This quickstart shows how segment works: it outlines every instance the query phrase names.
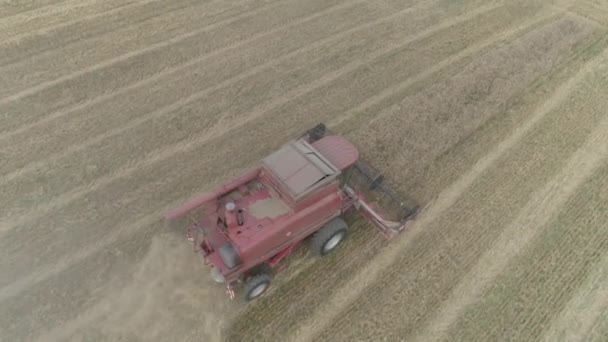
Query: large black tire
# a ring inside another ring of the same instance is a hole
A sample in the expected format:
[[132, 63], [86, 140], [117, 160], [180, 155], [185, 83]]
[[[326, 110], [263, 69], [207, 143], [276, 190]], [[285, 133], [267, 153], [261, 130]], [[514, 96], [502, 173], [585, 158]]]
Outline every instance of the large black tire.
[[344, 220], [340, 218], [335, 218], [328, 223], [314, 234], [311, 240], [311, 248], [314, 255], [319, 256], [325, 256], [338, 247], [347, 236], [348, 234], [348, 226]]
[[271, 278], [269, 274], [265, 273], [261, 273], [247, 279], [244, 285], [244, 298], [247, 302], [255, 299], [259, 297], [264, 293], [265, 293], [269, 286], [271, 282]]

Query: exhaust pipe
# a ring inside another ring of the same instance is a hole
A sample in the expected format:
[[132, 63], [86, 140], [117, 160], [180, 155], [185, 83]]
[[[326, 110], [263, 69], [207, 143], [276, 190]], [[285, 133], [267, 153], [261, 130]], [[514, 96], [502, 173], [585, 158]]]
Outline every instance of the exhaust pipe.
[[233, 226], [237, 220], [235, 216], [234, 210], [236, 209], [236, 206], [234, 202], [229, 202], [225, 204], [225, 209], [226, 223], [228, 227]]
[[240, 227], [241, 226], [244, 224], [243, 213], [243, 209], [238, 209], [237, 214], [237, 223]]

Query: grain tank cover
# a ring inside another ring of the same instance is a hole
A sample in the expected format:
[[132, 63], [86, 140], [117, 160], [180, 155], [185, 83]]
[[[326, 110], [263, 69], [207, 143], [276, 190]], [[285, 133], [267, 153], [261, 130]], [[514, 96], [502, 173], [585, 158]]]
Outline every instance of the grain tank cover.
[[288, 143], [262, 160], [264, 167], [274, 175], [291, 194], [296, 199], [302, 197], [317, 186], [330, 180], [340, 173], [340, 170], [337, 168], [317, 150], [307, 142], [303, 140], [297, 140]]

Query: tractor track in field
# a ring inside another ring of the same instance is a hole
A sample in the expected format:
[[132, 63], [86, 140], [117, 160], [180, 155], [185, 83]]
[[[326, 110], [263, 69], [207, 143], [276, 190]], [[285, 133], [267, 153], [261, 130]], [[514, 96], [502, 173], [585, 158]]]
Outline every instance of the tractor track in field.
[[[6, 340], [243, 340], [330, 340], [390, 337], [443, 340], [447, 335], [471, 339], [562, 337], [597, 339], [607, 327], [600, 317], [606, 310], [601, 262], [608, 254], [608, 241], [600, 233], [605, 185], [608, 119], [600, 110], [607, 102], [600, 96], [608, 86], [605, 77], [607, 6], [599, 1], [408, 0], [356, 1], [245, 0], [165, 1], [34, 0], [0, 3], [1, 50], [0, 61], [0, 152], [0, 248], [3, 252], [0, 270], [0, 331]], [[289, 268], [277, 278], [267, 296], [247, 306], [226, 301], [222, 287], [211, 285], [204, 267], [176, 229], [163, 226], [160, 214], [196, 193], [242, 172], [285, 140], [322, 121], [356, 142], [363, 154], [400, 189], [425, 197], [423, 212], [400, 238], [386, 243], [370, 225], [354, 221], [351, 237], [334, 256], [312, 259], [304, 249], [294, 255]], [[519, 289], [523, 275], [532, 280], [531, 286]], [[590, 307], [586, 317], [576, 315], [582, 306]], [[589, 229], [576, 235], [574, 231], [588, 223]], [[474, 144], [487, 144], [483, 153]]]
[[[146, 84], [144, 80], [127, 86], [113, 85], [113, 91], [106, 90], [99, 94], [94, 93], [100, 91], [87, 86], [87, 82], [96, 84], [100, 81], [108, 82], [107, 77], [92, 74], [79, 81], [77, 80], [67, 89], [76, 89], [81, 88], [85, 90], [73, 90], [72, 96], [66, 99], [62, 99], [62, 93], [57, 90], [62, 88], [53, 87], [46, 92], [52, 97], [57, 97], [61, 102], [56, 100], [44, 107], [36, 102], [44, 101], [44, 93], [38, 94], [31, 99], [31, 103], [25, 103], [21, 101], [8, 105], [3, 109], [20, 115], [20, 119], [10, 127], [6, 127], [0, 134], [0, 139], [8, 139], [18, 134], [22, 134], [38, 125], [61, 117], [69, 113], [87, 108], [87, 106], [97, 104], [109, 100], [112, 96], [121, 94], [130, 89]], [[38, 69], [45, 59], [41, 62], [35, 61], [23, 67], [24, 70], [34, 70], [34, 75], [43, 74], [49, 71], [57, 73], [62, 69], [46, 68]], [[169, 68], [155, 75], [147, 75], [144, 79], [156, 80], [181, 69]], [[153, 43], [157, 38], [168, 34], [174, 30], [170, 27], [164, 27], [165, 31], [151, 37]], [[136, 36], [126, 40], [132, 40], [136, 44], [145, 44], [146, 40]], [[91, 60], [83, 55], [82, 60], [85, 65], [79, 66], [77, 62], [75, 67], [83, 67]], [[112, 44], [111, 42], [102, 42], [101, 46], [106, 46]], [[192, 58], [196, 60], [201, 54], [195, 54]], [[141, 31], [133, 30], [137, 35], [141, 35]], [[56, 60], [56, 56], [51, 56], [47, 59]], [[92, 50], [96, 49], [100, 44], [92, 46]], [[108, 53], [101, 50], [98, 55]], [[91, 50], [85, 47], [84, 52]], [[61, 50], [56, 53], [61, 55]], [[194, 14], [189, 15], [194, 18]], [[149, 29], [154, 30], [154, 26]], [[84, 44], [89, 44], [85, 40]], [[37, 82], [43, 80], [33, 80]], [[74, 58], [70, 61], [73, 63]], [[203, 53], [203, 57], [207, 54]]]
[[[489, 47], [496, 45], [500, 42], [506, 42], [509, 38], [513, 38], [543, 22], [548, 21], [555, 18], [559, 15], [559, 11], [549, 11], [538, 15], [538, 17], [506, 31], [498, 33], [484, 40], [479, 43], [469, 47], [435, 64], [434, 66], [424, 70], [419, 74], [393, 87], [387, 89], [365, 100], [365, 101], [335, 120], [328, 123], [331, 126], [348, 125], [348, 121], [352, 120], [365, 113], [380, 102], [403, 92], [417, 83], [430, 77], [444, 68], [472, 55], [480, 54]], [[382, 112], [370, 120], [370, 124], [391, 114], [390, 112]]]
[[[412, 298], [419, 298], [421, 294], [421, 287], [413, 288], [411, 284], [407, 284], [407, 279], [418, 279], [418, 281], [434, 289], [425, 293], [431, 298], [421, 298], [418, 300], [412, 300], [408, 308], [403, 309], [403, 312], [398, 312], [391, 308], [384, 309], [397, 315], [417, 316], [418, 312], [425, 312], [430, 315], [438, 300], [444, 301], [446, 291], [450, 291], [450, 285], [457, 281], [459, 276], [463, 275], [467, 269], [469, 260], [477, 260], [477, 254], [473, 254], [483, 246], [492, 246], [492, 235], [496, 234], [497, 230], [500, 226], [493, 228], [488, 227], [481, 236], [479, 233], [483, 226], [483, 222], [474, 216], [482, 215], [481, 217], [487, 216], [487, 220], [486, 224], [491, 224], [491, 216], [486, 213], [471, 212], [471, 207], [461, 199], [457, 202], [458, 206], [449, 210], [439, 222], [432, 224], [433, 230], [429, 231], [430, 227], [426, 225], [424, 236], [413, 238], [417, 241], [415, 245], [410, 244], [410, 250], [406, 256], [398, 256], [401, 258], [399, 263], [406, 261], [402, 259], [406, 257], [414, 263], [417, 267], [413, 269], [408, 267], [408, 275], [401, 276], [396, 280], [397, 273], [391, 272], [393, 276], [386, 275], [381, 283], [374, 284], [374, 288], [380, 293], [387, 292], [385, 295], [390, 297], [393, 301], [397, 301], [396, 295], [391, 297], [391, 290], [383, 290], [383, 285], [399, 283], [404, 284], [399, 290], [405, 293], [409, 293]], [[337, 323], [331, 329], [335, 334], [326, 333], [321, 336], [325, 339], [329, 339], [338, 335], [340, 330], [346, 329], [347, 320], [358, 320], [360, 316], [351, 315], [346, 317], [342, 315]], [[467, 195], [470, 201], [473, 198], [484, 198], [487, 203], [485, 211], [489, 210], [493, 207], [505, 206], [505, 204], [498, 202], [500, 197], [496, 198], [486, 198], [488, 194], [484, 189], [484, 192], [475, 191], [474, 194]], [[569, 134], [568, 124], [575, 128], [572, 124], [576, 121], [574, 114], [569, 114], [570, 122], [564, 122], [563, 126], [564, 130], [561, 134], [553, 134], [554, 141]], [[381, 311], [377, 309], [384, 307], [380, 301], [383, 295], [376, 296], [371, 290], [360, 297], [367, 298], [370, 296], [376, 299], [369, 299], [375, 303], [374, 311]], [[518, 198], [529, 190], [533, 189], [532, 184], [536, 184], [533, 179], [537, 179], [544, 174], [536, 172], [536, 175], [529, 174], [535, 177], [528, 182], [527, 185], [521, 184], [518, 191], [522, 193]], [[576, 129], [576, 137], [581, 137], [586, 136], [585, 132], [593, 126], [593, 121], [586, 121], [584, 126]], [[523, 133], [520, 129], [533, 127], [530, 122], [524, 122], [516, 132], [517, 140], [512, 136], [506, 141], [515, 142], [524, 137], [519, 133]], [[413, 324], [418, 325], [422, 322], [413, 319], [409, 324], [394, 332], [400, 331], [400, 336], [405, 336]], [[446, 282], [431, 282], [436, 279], [424, 277], [430, 272], [434, 277], [438, 277], [441, 273]], [[518, 209], [514, 208], [509, 212], [505, 207], [505, 213], [501, 219], [509, 220], [508, 217], [518, 212]], [[362, 313], [363, 307], [360, 306], [356, 307], [352, 306], [345, 312]], [[529, 160], [533, 155], [521, 156], [519, 161], [512, 161], [511, 165], [520, 165], [522, 160]], [[492, 190], [498, 194], [503, 193], [513, 193], [512, 189], [497, 188]], [[441, 225], [445, 227], [450, 226], [450, 230], [443, 233], [437, 233], [434, 229], [440, 229]], [[427, 243], [433, 244], [428, 237], [438, 235], [433, 245], [437, 245], [440, 239], [440, 246], [433, 247]], [[555, 159], [560, 155], [553, 146], [552, 157], [554, 165], [556, 163]], [[538, 146], [537, 143], [531, 145], [529, 141], [525, 144], [521, 143], [517, 143], [518, 146]], [[498, 153], [490, 154], [503, 160], [502, 153]], [[432, 259], [432, 253], [436, 253], [438, 258], [444, 262]], [[377, 316], [378, 312], [375, 313], [368, 310], [366, 314]], [[464, 227], [461, 229], [466, 229], [466, 234], [462, 235], [463, 232], [455, 227]], [[593, 120], [596, 120], [602, 116], [596, 113]], [[501, 161], [501, 168], [507, 167], [504, 161]], [[470, 180], [474, 183], [478, 183], [477, 177]], [[489, 180], [485, 177], [488, 184], [497, 184]], [[368, 327], [368, 329], [377, 330], [379, 327]], [[460, 248], [468, 248], [466, 251], [462, 249], [459, 250], [457, 246], [463, 246]], [[432, 263], [426, 265], [425, 271], [420, 267], [425, 267], [426, 262]], [[508, 144], [512, 149], [516, 144]], [[477, 221], [480, 226], [472, 225]], [[444, 197], [441, 194], [439, 198], [441, 201]], [[494, 221], [501, 218], [499, 216], [494, 218]], [[428, 252], [432, 247], [434, 252]], [[551, 119], [544, 119], [545, 123]], [[385, 265], [392, 265], [388, 261]], [[417, 319], [424, 320], [424, 316]], [[584, 113], [585, 106], [581, 109]], [[473, 193], [473, 188], [468, 191]], [[574, 108], [573, 113], [578, 112]], [[509, 155], [514, 156], [513, 151]], [[493, 169], [499, 170], [498, 166]], [[426, 240], [427, 244], [421, 243]], [[505, 146], [504, 143], [498, 146]], [[359, 305], [366, 305], [364, 302]], [[540, 117], [535, 114], [535, 118]], [[525, 140], [530, 140], [528, 136]], [[519, 172], [525, 174], [523, 170]], [[453, 264], [445, 263], [449, 261]], [[381, 322], [376, 322], [376, 324], [381, 324]], [[470, 225], [470, 228], [464, 228]], [[365, 274], [369, 275], [369, 273], [363, 272]], [[570, 152], [564, 151], [565, 154]], [[460, 233], [461, 235], [454, 235]], [[491, 192], [489, 188], [487, 190]], [[465, 255], [459, 255], [461, 253]], [[436, 270], [432, 269], [440, 268]]]
[[[157, 220], [158, 215], [152, 214], [139, 220], [133, 224], [126, 225], [128, 226], [115, 233], [114, 232], [104, 237], [102, 241], [107, 241], [108, 243], [102, 243], [98, 241], [98, 247], [94, 248], [84, 248], [83, 251], [86, 255], [90, 255], [94, 252], [114, 242], [119, 237], [124, 238], [125, 232], [129, 232], [130, 235], [137, 231], [137, 227], [143, 228]], [[39, 280], [45, 277], [41, 277], [50, 273], [48, 272], [33, 272], [32, 276], [12, 284], [12, 285], [1, 292], [5, 295], [1, 296], [5, 298], [8, 294], [12, 295], [19, 289], [23, 289], [22, 285], [28, 283], [32, 283], [34, 278]], [[77, 258], [68, 258], [65, 263], [63, 262], [55, 263], [52, 269], [60, 270], [70, 266], [61, 267], [61, 265], [72, 265], [70, 264], [84, 257], [79, 253]], [[131, 167], [132, 172], [138, 171], [138, 167]], [[112, 187], [112, 188], [105, 191], [108, 193], [113, 193]], [[167, 156], [174, 154], [173, 150], [172, 152], [167, 154]], [[184, 145], [184, 148], [188, 148], [189, 145]], [[25, 227], [30, 224], [26, 224], [22, 226]], [[88, 191], [93, 189], [87, 188]], [[112, 182], [108, 181], [108, 185]], [[181, 150], [182, 154], [185, 151]], [[180, 149], [176, 149], [177, 152]]]
[[605, 5], [606, 4], [601, 4], [596, 1], [588, 0], [578, 2], [571, 7], [570, 11], [579, 15], [604, 27], [608, 27], [608, 10]]
[[[31, 92], [39, 89], [25, 98], [31, 102], [40, 101], [39, 97], [46, 94], [53, 94], [53, 87], [46, 86], [39, 88], [45, 84], [58, 84], [65, 88], [72, 89], [91, 82], [103, 88], [100, 95], [107, 94], [108, 90], [117, 90], [132, 83], [130, 77], [137, 77], [136, 81], [179, 64], [231, 46], [235, 46], [244, 41], [264, 35], [268, 30], [280, 29], [282, 25], [273, 26], [269, 23], [267, 28], [253, 29], [245, 35], [238, 35], [238, 30], [233, 36], [219, 37], [213, 34], [230, 27], [231, 22], [249, 14], [252, 7], [263, 12], [269, 6], [279, 6], [279, 2], [267, 3], [265, 7], [256, 6], [260, 0], [249, 0], [240, 6], [225, 7], [223, 3], [204, 3], [170, 9], [162, 15], [151, 9], [143, 9], [129, 16], [139, 18], [136, 22], [116, 30], [86, 38], [67, 45], [64, 49], [51, 50], [40, 54], [21, 56], [21, 61], [12, 65], [3, 67], [6, 75], [14, 79], [10, 86], [0, 91], [2, 95], [11, 95], [22, 91]], [[94, 98], [96, 89], [87, 89], [86, 97], [77, 93], [73, 94], [69, 102], [49, 103], [51, 110], [65, 109], [69, 104], [77, 104]], [[118, 70], [124, 73], [124, 83], [117, 83], [107, 78]], [[169, 56], [166, 51], [182, 50], [183, 56]], [[62, 34], [70, 36], [70, 29], [49, 40], [62, 39]], [[57, 56], [67, 55], [71, 55], [70, 60], [55, 60]], [[255, 23], [256, 15], [243, 20]], [[200, 11], [205, 11], [205, 16], [195, 16]], [[205, 46], [200, 47], [193, 43], [198, 41]], [[276, 10], [288, 11], [291, 9], [283, 7]], [[108, 75], [98, 75], [97, 69]], [[31, 70], [31, 74], [24, 74], [24, 70]], [[114, 47], [108, 51], [107, 46]], [[302, 13], [305, 19], [307, 13]], [[331, 0], [337, 4], [338, 0]]]
[[[74, 107], [49, 113], [39, 120], [33, 123], [0, 135], [0, 139], [11, 139], [41, 125], [94, 105], [108, 100], [114, 97], [122, 94], [128, 91], [148, 84], [174, 73], [181, 71], [186, 68], [197, 64], [201, 62], [201, 58], [196, 58], [184, 64], [174, 68], [170, 68], [162, 72], [126, 87], [118, 89], [114, 92], [96, 97]], [[411, 9], [407, 8], [390, 15], [376, 19], [364, 24], [360, 27], [355, 27], [318, 40], [313, 43], [312, 47], [319, 47], [326, 43], [340, 38], [344, 38], [348, 35], [361, 29], [373, 27], [371, 26], [390, 20], [410, 11]], [[290, 56], [300, 51], [309, 50], [311, 46], [307, 46], [290, 53]], [[286, 55], [280, 57], [280, 59], [286, 58]], [[259, 70], [257, 66], [254, 67]]]
[[[124, 125], [120, 127], [101, 127], [103, 134], [95, 132], [80, 131], [76, 141], [85, 141], [80, 144], [67, 149], [48, 150], [50, 139], [56, 139], [58, 145], [66, 141], [74, 141], [65, 136], [50, 134], [51, 130], [41, 124], [53, 123], [69, 114], [78, 116], [74, 119], [85, 121], [77, 127], [87, 127], [86, 120], [92, 120], [88, 116], [102, 115], [90, 110], [92, 106], [106, 101], [131, 90], [139, 91], [144, 85], [151, 85], [156, 88], [164, 86], [163, 82], [157, 82], [168, 76], [183, 81], [189, 81], [188, 76], [181, 73], [191, 73], [190, 68], [198, 67], [207, 60], [218, 55], [215, 59], [222, 60], [222, 52], [243, 47], [239, 46], [232, 47], [228, 50], [206, 55], [169, 69], [112, 93], [98, 97], [83, 104], [65, 111], [56, 112], [32, 124], [16, 130], [5, 136], [0, 136], [0, 141], [7, 141], [12, 140], [14, 145], [27, 146], [33, 143], [26, 141], [19, 141], [17, 135], [22, 135], [24, 139], [35, 139], [39, 141], [38, 146], [34, 145], [33, 150], [45, 148], [41, 153], [44, 157], [35, 154], [31, 158], [39, 161], [28, 165], [8, 165], [7, 167], [17, 169], [17, 171], [3, 176], [0, 183], [4, 183], [14, 180], [19, 174], [26, 173], [40, 167], [49, 160], [62, 157], [124, 132], [145, 122], [166, 114], [182, 106], [186, 102], [192, 102], [219, 90], [230, 87], [247, 78], [264, 71], [270, 71], [281, 63], [286, 61], [303, 53], [309, 53], [339, 39], [373, 26], [397, 18], [416, 9], [413, 7], [408, 7], [400, 11], [365, 24], [331, 34], [327, 37], [313, 42], [309, 45], [298, 48], [285, 54], [279, 55], [261, 64], [255, 65], [244, 71], [226, 79], [220, 79], [201, 90], [195, 92], [184, 100], [181, 94], [177, 101], [161, 107], [142, 117], [134, 117], [132, 121], [128, 120], [129, 116], [122, 113], [120, 120], [115, 126]], [[279, 31], [301, 24], [305, 24], [316, 19], [340, 10], [349, 10], [351, 6], [336, 5], [330, 13], [319, 13], [294, 22]], [[244, 41], [243, 46], [264, 37], [256, 37], [255, 39]], [[9, 155], [18, 154], [17, 150], [11, 151], [3, 151]], [[258, 52], [252, 48], [250, 59]], [[99, 129], [99, 125], [94, 125], [93, 129]], [[194, 80], [200, 81], [201, 75]], [[113, 123], [109, 118], [105, 122]], [[34, 128], [36, 132], [28, 132]], [[126, 101], [131, 97], [124, 97]], [[206, 78], [212, 78], [210, 74]], [[145, 109], [139, 111], [145, 113]], [[224, 67], [220, 64], [218, 68]]]
[[[143, 225], [142, 224], [142, 226], [143, 226]], [[21, 283], [21, 282], [20, 281], [20, 283]], [[10, 292], [10, 291], [9, 290], [9, 292]]]
[[[213, 24], [217, 23], [246, 12], [257, 5], [260, 0], [247, 0], [239, 5], [227, 6], [221, 3], [212, 2], [194, 3], [188, 8], [187, 3], [177, 2], [162, 9], [163, 14], [153, 11], [157, 4], [153, 3], [146, 7], [135, 7], [131, 12], [111, 17], [102, 16], [97, 20], [84, 22], [85, 26], [78, 30], [79, 39], [75, 40], [69, 33], [70, 29], [60, 30], [38, 38], [46, 41], [47, 50], [43, 51], [24, 53], [18, 45], [12, 50], [10, 44], [3, 47], [14, 56], [15, 62], [1, 66], [0, 70], [13, 78], [12, 87], [2, 90], [1, 94], [12, 94], [42, 82], [52, 81], [58, 78], [130, 52], [136, 51], [151, 44], [160, 43], [185, 33]], [[60, 48], [52, 44], [52, 41], [66, 39], [70, 42]], [[36, 48], [35, 36], [31, 40], [26, 42], [26, 49]], [[102, 31], [109, 28], [102, 26], [110, 20], [114, 21], [110, 31]], [[28, 70], [32, 74], [24, 74], [23, 70]], [[11, 54], [5, 54], [4, 58], [8, 58]], [[204, 14], [195, 15], [200, 12]]]
[[[579, 23], [573, 16], [559, 14], [536, 23], [529, 28], [510, 37], [511, 41], [503, 41], [487, 51], [479, 51], [477, 60], [466, 64], [461, 72], [452, 76], [444, 74], [445, 82], [439, 82], [418, 93], [411, 95], [402, 93], [388, 101], [375, 108], [376, 116], [370, 120], [365, 138], [371, 140], [382, 131], [395, 136], [402, 133], [402, 142], [408, 145], [407, 149], [396, 148], [400, 145], [389, 145], [382, 151], [375, 152], [374, 163], [392, 159], [385, 167], [386, 176], [397, 179], [405, 172], [415, 179], [419, 179], [427, 168], [425, 164], [411, 165], [410, 161], [420, 155], [440, 156], [484, 125], [498, 116], [516, 99], [521, 95], [521, 87], [534, 81], [536, 77], [544, 75], [550, 70], [550, 66], [564, 60], [561, 56], [567, 55], [570, 49], [589, 33], [589, 26]], [[441, 122], [443, 127], [432, 129], [431, 122]], [[375, 151], [362, 149], [369, 154]], [[407, 182], [404, 186], [411, 186], [412, 182]]]
[[[86, 184], [69, 192], [64, 192], [60, 197], [49, 203], [50, 209], [63, 206], [71, 202], [94, 189], [104, 186], [117, 178], [123, 178], [134, 172], [150, 166], [176, 154], [190, 151], [226, 134], [229, 126], [231, 131], [263, 116], [268, 112], [320, 88], [338, 79], [343, 75], [351, 73], [370, 62], [386, 55], [413, 42], [429, 36], [456, 23], [465, 21], [481, 13], [495, 9], [495, 5], [487, 8], [482, 8], [478, 11], [461, 18], [454, 22], [437, 27], [430, 28], [409, 38], [405, 41], [401, 41], [373, 53], [362, 60], [350, 62], [333, 72], [327, 73], [320, 78], [289, 91], [273, 102], [265, 102], [260, 106], [252, 109], [250, 114], [246, 118], [235, 121], [222, 122], [222, 118], [215, 119], [216, 123], [204, 130], [202, 137], [198, 131], [196, 135], [180, 141], [174, 144], [165, 144], [161, 150], [153, 150], [142, 156], [154, 154], [149, 158], [137, 161], [130, 160], [126, 168], [116, 170], [110, 174], [97, 176], [94, 184]], [[197, 93], [172, 105], [170, 110], [161, 109], [146, 116], [144, 122], [160, 117], [171, 111], [182, 107], [186, 104], [197, 99]], [[116, 130], [118, 134], [137, 126], [141, 124], [139, 120], [129, 125], [125, 125]], [[111, 131], [100, 138], [95, 138], [94, 143], [114, 136]], [[19, 179], [32, 179], [25, 178], [23, 173], [18, 173]], [[21, 185], [18, 188], [21, 192], [28, 187]], [[37, 212], [42, 213], [48, 211], [38, 207]], [[79, 146], [87, 145], [87, 142], [73, 148], [79, 150]], [[91, 153], [87, 151], [87, 155]]]
[[158, 43], [152, 44], [138, 50], [129, 52], [113, 58], [98, 63], [89, 67], [83, 68], [75, 72], [57, 78], [52, 80], [42, 82], [29, 88], [4, 97], [0, 101], [0, 106], [6, 105], [7, 103], [17, 101], [62, 83], [75, 79], [80, 76], [92, 73], [98, 70], [115, 65], [120, 62], [126, 61], [131, 58], [169, 46], [194, 37], [200, 34], [205, 33], [222, 26], [227, 26], [243, 19], [253, 17], [260, 12], [273, 10], [275, 7], [279, 7], [280, 3], [278, 1], [266, 6], [263, 6], [251, 11], [247, 11], [238, 15], [230, 17], [224, 20], [210, 24], [198, 29], [188, 32]]
[[[556, 91], [553, 96], [540, 107], [531, 118], [519, 126], [513, 134], [501, 142], [484, 157], [477, 162], [469, 171], [436, 197], [436, 198], [412, 225], [407, 236], [402, 238], [394, 244], [389, 246], [363, 268], [353, 280], [346, 284], [320, 311], [313, 319], [300, 325], [300, 331], [295, 336], [294, 340], [299, 341], [314, 340], [342, 313], [368, 289], [373, 285], [380, 274], [390, 267], [400, 255], [401, 251], [415, 241], [416, 236], [424, 232], [423, 228], [438, 218], [456, 203], [460, 196], [466, 192], [476, 180], [509, 150], [513, 148], [531, 130], [573, 90], [574, 87], [586, 73], [582, 72]], [[590, 62], [589, 69], [595, 64]]]
[[50, 16], [50, 22], [41, 21], [39, 17], [34, 17], [35, 23], [28, 22], [20, 23], [23, 25], [16, 25], [13, 23], [2, 25], [2, 19], [0, 19], [0, 28], [3, 34], [1, 37], [3, 44], [10, 42], [16, 42], [32, 36], [47, 34], [50, 31], [55, 30], [108, 15], [117, 15], [120, 11], [156, 0], [145, 0], [145, 2], [138, 2], [134, 0], [130, 0], [130, 2], [118, 1], [115, 4], [111, 1], [106, 1], [100, 2], [101, 9], [94, 6], [84, 6], [85, 11], [75, 13], [73, 17]]
[[605, 254], [594, 269], [589, 274], [588, 278], [580, 286], [564, 308], [545, 331], [543, 334], [543, 341], [549, 342], [558, 340], [579, 341], [590, 340], [591, 334], [596, 324], [601, 323], [604, 313], [608, 311], [608, 254]]
[[[608, 151], [608, 119], [601, 122], [590, 135], [585, 145], [578, 149], [557, 175], [547, 183], [543, 189], [535, 193], [518, 215], [501, 234], [490, 250], [483, 254], [464, 280], [454, 289], [450, 298], [443, 302], [439, 312], [421, 335], [417, 337], [416, 341], [444, 340], [449, 327], [461, 316], [466, 307], [470, 306], [482, 295], [484, 290], [503, 272], [509, 262], [530, 244], [535, 238], [556, 215], [585, 180], [587, 180], [601, 164]], [[555, 108], [559, 101], [563, 101], [579, 82], [600, 63], [600, 58], [587, 65], [581, 73], [571, 80], [540, 109], [547, 112], [545, 108]]]
[[[87, 8], [87, 5], [98, 3], [101, 1], [95, 0], [87, 0], [83, 1], [73, 0], [63, 0], [59, 1], [49, 1], [50, 3], [25, 10], [5, 16], [0, 17], [0, 23], [3, 23], [0, 27], [4, 29], [9, 28], [18, 23], [25, 21], [33, 21], [42, 19], [55, 20], [60, 20], [64, 18], [61, 15], [74, 9]], [[75, 4], [82, 5], [79, 7], [74, 7]], [[6, 12], [1, 13], [10, 13], [10, 11]]]
[[[526, 113], [533, 113], [564, 84], [568, 82], [579, 71], [576, 66], [585, 65], [605, 49], [608, 40], [603, 34], [604, 30], [598, 29], [588, 38], [584, 48], [579, 49], [566, 59], [554, 66], [553, 72], [537, 78], [526, 92], [520, 92], [514, 99], [508, 100], [503, 115], [495, 115], [491, 117], [476, 130], [461, 137], [458, 142], [443, 152], [434, 160], [422, 169], [422, 175], [416, 177], [406, 184], [411, 188], [412, 193], [418, 196], [426, 202], [434, 198], [439, 191], [455, 181], [458, 175], [463, 174], [473, 165], [473, 161], [481, 159], [486, 153], [486, 146], [494, 146], [509, 136], [513, 132], [530, 116]], [[442, 172], [448, 165], [453, 169], [450, 173]], [[430, 183], [434, 186], [424, 185]]]
[[[96, 60], [85, 60], [85, 55], [91, 56], [100, 61], [107, 59], [106, 54], [120, 54], [120, 46], [114, 51], [104, 51], [100, 45], [95, 46], [92, 42], [112, 42], [112, 37], [116, 40], [116, 36], [120, 37], [119, 33], [132, 32], [138, 27], [149, 26], [164, 19], [169, 19], [168, 14], [172, 14], [175, 20], [182, 19], [187, 25], [188, 14], [187, 10], [197, 9], [207, 13], [199, 18], [198, 27], [208, 18], [240, 9], [246, 12], [246, 6], [226, 7], [214, 2], [206, 2], [200, 3], [193, 0], [181, 0], [177, 2], [167, 2], [155, 0], [146, 3], [128, 4], [112, 10], [102, 15], [69, 23], [62, 22], [53, 27], [19, 37], [5, 39], [0, 46], [6, 53], [0, 57], [0, 68], [9, 76], [14, 76], [12, 87], [8, 89], [0, 88], [0, 95], [4, 97], [27, 89], [44, 81], [48, 81], [66, 74], [71, 70], [76, 71], [81, 69], [85, 64], [94, 65]], [[70, 64], [66, 61], [53, 61], [52, 69], [44, 69], [44, 65], [38, 65], [35, 61], [49, 62], [49, 57], [55, 55], [70, 56], [75, 64]], [[33, 74], [20, 76], [19, 71], [32, 66]], [[63, 48], [56, 46], [55, 41], [64, 41]], [[152, 32], [148, 31], [140, 35], [149, 37]], [[155, 27], [158, 32], [163, 28], [162, 24]], [[171, 24], [176, 24], [165, 22], [165, 27], [170, 28]], [[182, 28], [188, 29], [185, 24]], [[147, 45], [145, 40], [142, 45]], [[76, 49], [84, 45], [82, 49]]]
[[[474, 336], [490, 339], [504, 338], [541, 340], [547, 328], [558, 318], [558, 314], [567, 307], [568, 303], [598, 267], [608, 248], [608, 240], [604, 234], [605, 222], [608, 217], [605, 198], [608, 188], [608, 165], [604, 162], [600, 169], [577, 190], [575, 194], [552, 221], [549, 229], [545, 229], [535, 240], [533, 246], [524, 250], [508, 267], [484, 293], [483, 297], [470, 307], [456, 323], [450, 334], [466, 340]], [[580, 327], [569, 326], [567, 332], [574, 334], [587, 333]], [[585, 229], [571, 230], [578, 225]], [[528, 281], [536, 286], [525, 286]]]
[[602, 342], [604, 338], [608, 333], [608, 320], [605, 319], [608, 309], [604, 309], [601, 315], [593, 325], [587, 335], [589, 340], [595, 342]]
[[[0, 3], [2, 10], [0, 13], [0, 19], [4, 20], [13, 17], [21, 15], [25, 13], [31, 12], [42, 9], [69, 1], [70, 0], [33, 0], [26, 4], [12, 4], [7, 1]], [[9, 7], [12, 5], [14, 7]]]

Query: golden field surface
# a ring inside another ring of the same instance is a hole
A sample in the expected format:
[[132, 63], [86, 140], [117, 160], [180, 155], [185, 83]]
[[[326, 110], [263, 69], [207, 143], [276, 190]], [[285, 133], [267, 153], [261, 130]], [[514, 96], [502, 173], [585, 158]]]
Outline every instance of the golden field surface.
[[[9, 0], [0, 2], [0, 314], [1, 341], [398, 341], [533, 341], [606, 341], [608, 330], [608, 2], [597, 0], [512, 1], [488, 0], [173, 0]], [[320, 122], [357, 143], [364, 158], [381, 170], [395, 187], [416, 199], [425, 208], [408, 230], [389, 242], [365, 221], [354, 221], [349, 239], [332, 256], [316, 259], [304, 248], [299, 249], [265, 295], [252, 303], [231, 302], [184, 238], [184, 232], [165, 227], [162, 212], [242, 172], [281, 144]]]

